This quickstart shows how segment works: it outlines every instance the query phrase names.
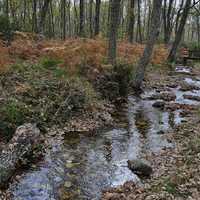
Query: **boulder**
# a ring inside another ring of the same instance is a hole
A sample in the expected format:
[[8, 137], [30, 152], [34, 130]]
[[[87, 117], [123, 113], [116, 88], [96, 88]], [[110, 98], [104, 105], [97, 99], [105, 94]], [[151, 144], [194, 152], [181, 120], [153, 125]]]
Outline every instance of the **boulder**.
[[174, 93], [168, 92], [164, 92], [160, 93], [154, 94], [151, 96], [146, 98], [150, 100], [155, 100], [159, 99], [165, 101], [174, 101], [176, 99], [176, 95]]
[[165, 102], [163, 101], [156, 101], [155, 104], [154, 102], [152, 106], [156, 108], [162, 109], [163, 110], [165, 106]]
[[34, 147], [38, 144], [40, 136], [40, 131], [36, 126], [36, 125], [29, 124], [25, 124], [19, 127], [18, 127], [13, 137], [10, 141], [0, 153], [0, 187], [3, 188], [5, 187], [9, 180], [20, 166], [20, 161], [24, 161], [26, 158], [32, 154]]
[[186, 99], [197, 101], [200, 101], [200, 96], [192, 95], [186, 95], [186, 94], [182, 96]]
[[189, 91], [196, 90], [200, 90], [200, 87], [196, 86], [197, 85], [192, 85], [185, 82], [184, 82], [182, 83], [181, 84], [180, 91]]
[[149, 177], [153, 172], [153, 170], [151, 166], [146, 162], [148, 161], [145, 161], [136, 159], [134, 160], [128, 160], [127, 163], [128, 163], [128, 167], [131, 171], [139, 176], [145, 177]]

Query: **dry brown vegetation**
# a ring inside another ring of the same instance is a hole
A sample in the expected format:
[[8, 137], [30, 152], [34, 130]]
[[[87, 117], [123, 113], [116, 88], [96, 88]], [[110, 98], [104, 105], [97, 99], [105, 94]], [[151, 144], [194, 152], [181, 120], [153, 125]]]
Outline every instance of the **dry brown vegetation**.
[[[55, 58], [63, 60], [62, 67], [68, 68], [68, 71], [72, 72], [77, 70], [77, 66], [83, 63], [93, 67], [99, 70], [106, 66], [107, 44], [105, 40], [99, 38], [95, 39], [84, 39], [78, 38], [68, 39], [64, 41], [56, 40], [44, 40], [38, 36], [33, 34], [29, 33], [16, 32], [13, 39], [11, 46], [7, 47], [0, 39], [0, 71], [5, 70], [5, 66], [14, 63], [17, 59], [30, 60], [35, 62], [40, 58], [45, 56], [49, 56]], [[118, 47], [118, 59], [126, 62], [127, 63], [135, 63], [142, 54], [143, 53], [144, 45], [138, 44], [130, 44], [121, 40]], [[157, 45], [153, 55], [152, 64], [162, 64], [166, 60], [167, 54], [167, 49], [162, 45]]]

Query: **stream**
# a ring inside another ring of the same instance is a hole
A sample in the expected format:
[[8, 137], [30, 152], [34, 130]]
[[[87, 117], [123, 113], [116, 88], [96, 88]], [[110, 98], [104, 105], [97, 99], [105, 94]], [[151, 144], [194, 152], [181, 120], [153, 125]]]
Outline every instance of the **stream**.
[[[128, 101], [128, 106], [124, 108], [121, 118], [128, 122], [128, 128], [117, 128], [107, 131], [103, 130], [98, 134], [92, 135], [70, 134], [53, 137], [49, 135], [47, 139], [52, 146], [47, 152], [43, 161], [33, 166], [27, 171], [23, 173], [20, 179], [11, 184], [9, 189], [12, 195], [12, 200], [55, 200], [59, 199], [80, 200], [99, 200], [102, 192], [105, 188], [118, 186], [130, 180], [142, 185], [142, 183], [138, 176], [133, 173], [128, 169], [127, 164], [128, 159], [142, 158], [147, 152], [157, 153], [164, 148], [173, 148], [173, 144], [166, 139], [167, 132], [182, 122], [184, 118], [180, 117], [181, 110], [169, 111], [163, 111], [152, 106], [157, 100], [150, 100], [146, 98], [158, 92], [155, 90], [147, 91], [139, 98], [129, 96]], [[200, 90], [185, 91], [180, 91], [180, 86], [173, 88], [165, 88], [176, 95], [175, 103], [194, 105], [199, 104], [199, 101], [186, 99], [182, 96], [186, 94], [200, 96]], [[195, 78], [189, 76], [185, 77], [183, 75], [183, 80], [188, 84], [192, 84], [200, 86], [200, 80], [196, 77]], [[191, 69], [180, 66], [176, 68], [176, 73], [190, 73]]]

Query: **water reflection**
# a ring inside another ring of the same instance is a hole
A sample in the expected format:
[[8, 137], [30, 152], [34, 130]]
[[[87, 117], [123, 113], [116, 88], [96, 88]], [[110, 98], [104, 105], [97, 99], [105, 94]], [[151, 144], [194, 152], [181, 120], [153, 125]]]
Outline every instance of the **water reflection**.
[[[99, 200], [102, 190], [107, 187], [120, 185], [129, 180], [140, 182], [139, 178], [127, 168], [127, 160], [142, 157], [144, 153], [153, 152], [159, 152], [162, 148], [173, 147], [166, 139], [164, 133], [173, 128], [181, 121], [179, 110], [173, 112], [169, 111], [162, 111], [151, 106], [155, 101], [146, 100], [145, 96], [150, 96], [157, 91], [148, 91], [141, 98], [130, 96], [127, 109], [119, 113], [119, 123], [124, 124], [123, 128], [118, 128], [108, 131], [104, 131], [94, 136], [84, 135], [80, 135], [76, 133], [67, 134], [64, 138], [49, 138], [51, 147], [47, 153], [43, 162], [38, 165], [36, 169], [32, 169], [23, 175], [20, 181], [12, 184], [10, 188], [14, 200], [54, 200], [58, 199], [65, 200], [92, 200]], [[179, 91], [179, 88], [175, 88], [171, 90], [177, 94], [176, 103], [193, 103], [183, 99], [183, 92]], [[191, 82], [188, 78], [186, 81]]]
[[150, 120], [148, 119], [147, 114], [146, 116], [144, 110], [140, 108], [140, 109], [137, 110], [135, 114], [135, 122], [136, 128], [137, 128], [139, 133], [144, 137], [148, 137], [146, 135], [148, 132], [151, 126]]

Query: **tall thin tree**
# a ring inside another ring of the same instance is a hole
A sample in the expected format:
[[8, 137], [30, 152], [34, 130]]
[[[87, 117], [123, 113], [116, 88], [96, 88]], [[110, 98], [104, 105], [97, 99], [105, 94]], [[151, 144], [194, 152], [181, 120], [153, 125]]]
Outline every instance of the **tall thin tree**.
[[174, 41], [168, 57], [168, 61], [171, 62], [173, 62], [175, 59], [178, 47], [181, 41], [184, 30], [185, 25], [186, 23], [190, 8], [191, 4], [191, 0], [186, 0], [186, 1], [183, 11], [179, 26], [178, 25], [178, 29], [176, 34], [175, 39]]
[[135, 6], [135, 0], [129, 0], [130, 6], [128, 14], [129, 19], [128, 20], [128, 39], [131, 44], [133, 41], [134, 26], [135, 20], [134, 10]]
[[79, 29], [79, 36], [83, 37], [84, 35], [85, 37], [84, 24], [85, 20], [84, 5], [84, 0], [80, 0], [79, 5], [80, 16]]
[[100, 24], [100, 14], [101, 4], [101, 0], [96, 0], [95, 16], [95, 34], [94, 32], [95, 36], [99, 34], [99, 32], [100, 26], [99, 28]]
[[136, 69], [133, 79], [133, 86], [136, 92], [141, 90], [141, 86], [144, 78], [146, 68], [150, 61], [155, 43], [159, 35], [160, 24], [161, 12], [162, 4], [162, 0], [154, 0], [153, 2], [153, 6], [151, 23], [150, 30], [147, 43], [142, 57], [141, 57], [137, 66]]
[[109, 34], [108, 51], [108, 59], [109, 63], [114, 64], [115, 64], [116, 60], [117, 42], [117, 36], [119, 21], [120, 6], [121, 0], [110, 0], [110, 13], [109, 30]]

